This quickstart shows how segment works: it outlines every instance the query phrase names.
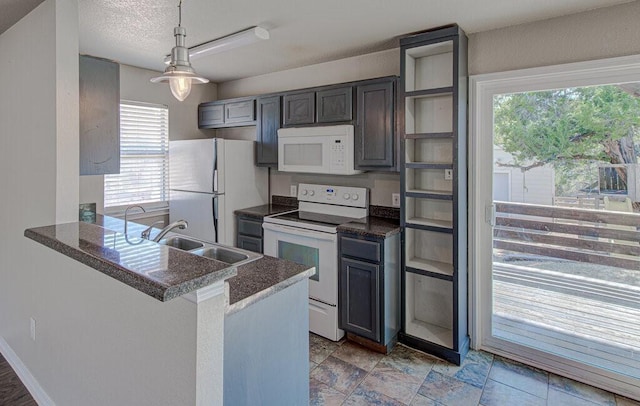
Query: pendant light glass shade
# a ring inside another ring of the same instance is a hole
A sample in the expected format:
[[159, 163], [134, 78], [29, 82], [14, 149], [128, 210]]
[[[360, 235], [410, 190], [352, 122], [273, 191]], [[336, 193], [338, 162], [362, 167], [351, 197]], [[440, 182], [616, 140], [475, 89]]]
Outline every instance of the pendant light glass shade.
[[209, 83], [208, 79], [198, 76], [191, 66], [189, 59], [189, 52], [185, 45], [186, 30], [181, 25], [181, 1], [179, 5], [180, 15], [180, 22], [178, 26], [174, 28], [174, 35], [176, 39], [176, 46], [172, 49], [170, 62], [162, 76], [152, 78], [150, 82], [157, 83], [161, 83], [168, 82], [172, 93], [176, 99], [183, 102], [190, 93], [192, 84]]

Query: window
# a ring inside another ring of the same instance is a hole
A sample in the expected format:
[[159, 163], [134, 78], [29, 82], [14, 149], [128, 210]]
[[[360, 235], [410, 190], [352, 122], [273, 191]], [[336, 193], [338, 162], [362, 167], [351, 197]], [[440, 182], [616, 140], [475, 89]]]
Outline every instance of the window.
[[119, 212], [129, 205], [138, 204], [148, 209], [168, 208], [168, 148], [169, 144], [168, 129], [168, 106], [122, 101], [120, 105], [120, 174], [105, 175], [104, 190], [104, 204], [107, 212]]

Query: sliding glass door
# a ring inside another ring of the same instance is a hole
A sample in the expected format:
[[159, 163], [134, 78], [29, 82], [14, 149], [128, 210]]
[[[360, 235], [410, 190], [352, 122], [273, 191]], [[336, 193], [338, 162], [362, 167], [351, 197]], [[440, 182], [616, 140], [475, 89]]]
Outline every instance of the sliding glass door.
[[474, 177], [471, 242], [475, 304], [473, 345], [632, 397], [640, 384], [640, 167], [640, 65], [639, 61], [620, 75], [614, 61], [572, 65], [474, 77], [472, 81], [474, 133], [472, 139], [471, 166]]

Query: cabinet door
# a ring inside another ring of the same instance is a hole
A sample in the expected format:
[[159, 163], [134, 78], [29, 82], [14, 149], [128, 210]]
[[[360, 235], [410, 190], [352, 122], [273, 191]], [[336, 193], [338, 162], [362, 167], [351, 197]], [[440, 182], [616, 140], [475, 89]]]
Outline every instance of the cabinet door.
[[263, 240], [260, 238], [251, 237], [243, 235], [237, 235], [237, 247], [254, 252], [263, 253]]
[[120, 101], [119, 64], [110, 61], [86, 56], [80, 56], [79, 65], [79, 166], [79, 175], [116, 174], [120, 172], [120, 122], [119, 105]]
[[225, 116], [224, 117], [224, 123], [227, 124], [250, 122], [255, 121], [255, 100], [247, 100], [249, 101], [236, 102], [228, 103], [224, 105]]
[[263, 234], [262, 231], [262, 220], [255, 220], [242, 217], [237, 217], [237, 229], [239, 234], [261, 238]]
[[224, 112], [225, 108], [224, 104], [216, 104], [212, 105], [200, 105], [198, 109], [198, 124], [199, 128], [212, 128], [224, 124]]
[[316, 92], [316, 121], [319, 123], [325, 123], [351, 121], [353, 116], [353, 97], [352, 86], [343, 88], [326, 90]]
[[277, 167], [278, 163], [278, 152], [277, 131], [281, 125], [281, 113], [280, 96], [260, 97], [257, 102], [257, 142], [256, 165]]
[[284, 101], [284, 126], [302, 124], [313, 124], [315, 117], [315, 92], [307, 92], [305, 93], [285, 94], [283, 99]]
[[373, 170], [387, 168], [393, 168], [395, 164], [394, 111], [393, 80], [388, 82], [376, 83], [357, 87], [357, 123], [355, 135], [355, 169], [369, 169]]
[[380, 309], [382, 293], [380, 291], [380, 284], [381, 270], [380, 265], [368, 263], [347, 258], [341, 256], [340, 282], [339, 289], [340, 327], [344, 330], [381, 343], [380, 328]]

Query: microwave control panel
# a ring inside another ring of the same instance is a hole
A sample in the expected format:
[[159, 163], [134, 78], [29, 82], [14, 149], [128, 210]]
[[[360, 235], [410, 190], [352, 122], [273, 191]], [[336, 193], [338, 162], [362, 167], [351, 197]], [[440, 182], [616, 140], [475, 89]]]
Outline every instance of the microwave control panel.
[[345, 153], [346, 155], [345, 146], [345, 140], [341, 137], [336, 137], [330, 141], [330, 169], [339, 168], [343, 168], [345, 164]]

